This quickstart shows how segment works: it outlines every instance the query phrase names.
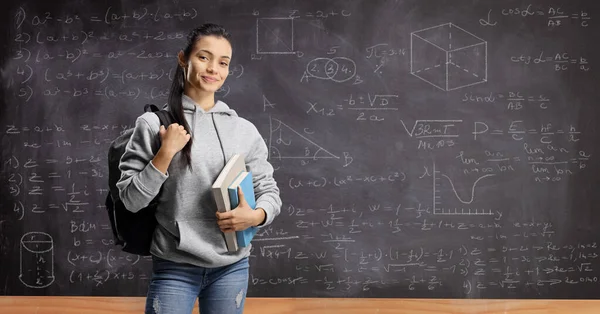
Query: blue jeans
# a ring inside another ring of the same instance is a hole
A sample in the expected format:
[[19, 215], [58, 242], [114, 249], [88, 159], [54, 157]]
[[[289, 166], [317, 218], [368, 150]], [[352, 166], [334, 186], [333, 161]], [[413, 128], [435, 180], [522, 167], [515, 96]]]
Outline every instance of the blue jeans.
[[249, 271], [248, 258], [244, 258], [233, 264], [215, 268], [207, 268], [186, 264], [176, 263], [153, 256], [153, 272], [147, 295], [145, 313], [168, 314], [191, 314], [197, 297], [199, 301], [200, 314], [228, 314], [243, 313], [243, 309], [248, 285]]

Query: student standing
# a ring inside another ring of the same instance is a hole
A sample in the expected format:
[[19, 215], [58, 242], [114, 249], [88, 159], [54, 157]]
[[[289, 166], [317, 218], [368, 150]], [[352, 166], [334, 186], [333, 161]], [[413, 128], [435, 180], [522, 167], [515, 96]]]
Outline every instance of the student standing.
[[[134, 131], [120, 163], [122, 176], [117, 184], [124, 205], [134, 212], [146, 206], [162, 189], [156, 214], [158, 225], [155, 231], [151, 247], [153, 258], [153, 272], [147, 295], [146, 313], [191, 313], [194, 303], [198, 298], [201, 314], [242, 313], [248, 284], [248, 257], [250, 247], [242, 247], [236, 252], [228, 252], [222, 232], [243, 230], [251, 226], [267, 226], [279, 214], [281, 205], [278, 188], [273, 176], [273, 168], [268, 161], [268, 150], [262, 137], [252, 123], [240, 117], [222, 101], [215, 101], [215, 93], [223, 84], [228, 75], [232, 52], [229, 33], [220, 25], [204, 24], [189, 33], [186, 47], [178, 53], [177, 67], [169, 95], [168, 108], [177, 122], [165, 127], [161, 126], [158, 117], [152, 113], [145, 113], [137, 119]], [[229, 158], [236, 153], [244, 155], [248, 170], [253, 174], [256, 199], [256, 211], [244, 203], [227, 213], [218, 213], [211, 191], [212, 184]]]

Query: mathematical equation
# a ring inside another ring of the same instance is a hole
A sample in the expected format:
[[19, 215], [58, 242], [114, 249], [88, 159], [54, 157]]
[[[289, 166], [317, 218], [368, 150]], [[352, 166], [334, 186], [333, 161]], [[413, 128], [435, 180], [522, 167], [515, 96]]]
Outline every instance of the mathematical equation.
[[544, 8], [542, 7], [536, 7], [532, 4], [527, 4], [527, 5], [511, 7], [506, 7], [495, 11], [492, 9], [488, 10], [487, 15], [479, 20], [480, 25], [490, 27], [497, 26], [500, 20], [505, 21], [504, 17], [510, 17], [528, 19], [538, 17], [546, 18], [545, 22], [547, 27], [551, 29], [568, 25], [574, 25], [586, 28], [590, 26], [591, 20], [592, 18], [587, 9], [576, 10], [569, 12], [560, 7], [549, 6]]
[[305, 112], [310, 115], [318, 115], [328, 117], [332, 117], [336, 115], [336, 113], [345, 110], [349, 110], [357, 112], [356, 121], [367, 121], [380, 122], [386, 120], [383, 115], [372, 114], [372, 112], [383, 111], [398, 111], [399, 109], [394, 100], [399, 96], [395, 94], [375, 94], [367, 93], [367, 95], [357, 95], [351, 94], [340, 102], [335, 104], [335, 108], [322, 106], [317, 102], [307, 102], [309, 109]]
[[506, 93], [497, 93], [491, 92], [484, 95], [470, 92], [464, 93], [461, 99], [462, 103], [482, 103], [489, 104], [502, 103], [506, 105], [506, 109], [512, 111], [518, 111], [530, 106], [527, 105], [533, 104], [536, 107], [544, 110], [549, 108], [552, 103], [551, 98], [545, 95], [526, 95], [520, 91], [512, 92], [513, 91]]
[[107, 25], [115, 24], [125, 22], [129, 20], [133, 20], [137, 22], [148, 21], [155, 23], [161, 23], [167, 20], [177, 19], [181, 21], [186, 20], [192, 20], [196, 18], [198, 14], [197, 10], [193, 8], [167, 12], [158, 7], [154, 8], [150, 8], [144, 7], [124, 12], [121, 12], [109, 5], [104, 12], [86, 17], [75, 14], [71, 15], [57, 15], [50, 12], [46, 12], [40, 15], [28, 13], [23, 7], [20, 7], [13, 19], [16, 26], [20, 28], [24, 25], [29, 25], [37, 27], [45, 26], [55, 23], [69, 25], [73, 24], [81, 26], [83, 24], [88, 22], [97, 23], [103, 23]]
[[[286, 260], [293, 261], [296, 277], [268, 277], [251, 275], [251, 285], [291, 286], [296, 285], [315, 285], [325, 291], [349, 292], [354, 291], [367, 291], [373, 288], [381, 288], [389, 285], [410, 291], [434, 291], [442, 286], [454, 285], [464, 288], [463, 293], [467, 295], [486, 289], [504, 289], [508, 290], [531, 286], [582, 285], [597, 285], [599, 280], [595, 266], [599, 255], [597, 243], [584, 243], [557, 245], [550, 241], [546, 241], [541, 244], [493, 247], [463, 245], [453, 248], [428, 249], [423, 247], [403, 250], [393, 247], [366, 249], [353, 248], [348, 245], [342, 245], [330, 250], [306, 252], [279, 244], [264, 246], [254, 250], [251, 258]], [[566, 260], [573, 266], [562, 266]]]
[[575, 58], [570, 57], [569, 53], [558, 53], [553, 56], [544, 56], [543, 50], [539, 55], [535, 56], [527, 55], [511, 56], [510, 58], [511, 62], [516, 63], [527, 65], [532, 65], [545, 64], [547, 63], [551, 65], [555, 71], [565, 71], [571, 69], [573, 66], [579, 70], [585, 72], [590, 71], [591, 68], [587, 59], [583, 57]]
[[542, 16], [547, 18], [547, 27], [557, 27], [565, 25], [567, 20], [576, 23], [582, 27], [588, 27], [592, 17], [590, 15], [587, 10], [580, 10], [576, 12], [566, 12], [563, 8], [550, 6], [546, 9], [536, 8], [531, 4], [521, 7], [503, 8], [500, 13], [504, 16], [522, 17], [524, 18], [538, 16]]

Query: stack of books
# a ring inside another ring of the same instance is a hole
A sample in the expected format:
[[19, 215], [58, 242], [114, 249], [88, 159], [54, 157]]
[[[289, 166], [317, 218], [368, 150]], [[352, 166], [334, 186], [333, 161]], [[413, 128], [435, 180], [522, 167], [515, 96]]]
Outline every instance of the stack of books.
[[[254, 210], [256, 207], [256, 203], [253, 185], [252, 172], [247, 172], [243, 155], [238, 154], [234, 154], [226, 164], [212, 186], [212, 192], [219, 212], [225, 212], [236, 208], [239, 204], [238, 191], [238, 187], [241, 187], [245, 199], [249, 206]], [[224, 232], [225, 241], [229, 252], [235, 252], [241, 247], [245, 247], [249, 245], [257, 231], [257, 227], [251, 227], [245, 230], [232, 232]]]

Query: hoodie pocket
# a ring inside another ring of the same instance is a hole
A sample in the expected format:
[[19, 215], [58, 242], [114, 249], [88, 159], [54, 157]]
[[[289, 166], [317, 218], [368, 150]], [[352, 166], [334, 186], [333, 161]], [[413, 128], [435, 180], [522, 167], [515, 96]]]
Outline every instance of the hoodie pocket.
[[216, 220], [178, 220], [176, 222], [179, 233], [179, 240], [177, 244], [177, 249], [187, 252], [196, 256], [206, 256], [214, 254], [216, 252], [221, 252], [226, 249], [225, 241], [222, 233], [217, 224]]

